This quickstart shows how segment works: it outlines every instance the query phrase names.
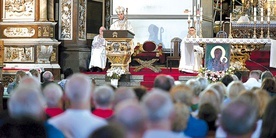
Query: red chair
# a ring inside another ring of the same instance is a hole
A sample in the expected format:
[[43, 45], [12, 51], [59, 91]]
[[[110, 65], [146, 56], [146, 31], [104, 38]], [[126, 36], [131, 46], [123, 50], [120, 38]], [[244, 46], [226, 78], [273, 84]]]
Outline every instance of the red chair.
[[150, 41], [146, 41], [142, 44], [138, 43], [136, 47], [134, 48], [134, 52], [132, 56], [132, 59], [138, 62], [140, 65], [133, 70], [137, 72], [144, 68], [148, 68], [155, 72], [161, 72], [161, 69], [153, 64], [157, 62], [158, 60], [161, 64], [165, 63], [165, 56], [163, 53], [162, 44], [160, 44], [156, 45], [154, 42]]

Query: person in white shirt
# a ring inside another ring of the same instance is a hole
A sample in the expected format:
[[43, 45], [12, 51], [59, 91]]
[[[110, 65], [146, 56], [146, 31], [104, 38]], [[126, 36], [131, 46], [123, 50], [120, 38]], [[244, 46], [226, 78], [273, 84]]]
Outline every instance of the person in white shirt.
[[252, 70], [250, 73], [249, 78], [244, 84], [245, 88], [248, 90], [250, 90], [255, 87], [258, 88], [262, 87], [261, 86], [261, 84], [259, 80], [260, 75], [260, 71], [256, 70]]
[[[182, 40], [180, 49], [181, 51], [181, 56], [179, 66], [179, 71], [184, 72], [188, 72], [192, 73], [194, 72], [198, 72], [198, 70], [202, 67], [203, 49], [203, 48], [196, 44], [189, 43], [189, 44], [184, 41], [183, 42]], [[198, 36], [196, 34], [196, 30], [194, 27], [190, 27], [188, 33], [187, 37], [186, 38], [198, 38]], [[184, 40], [185, 38], [183, 39]]]
[[96, 71], [101, 72], [106, 66], [106, 59], [107, 61], [106, 53], [106, 49], [105, 51], [106, 45], [106, 41], [103, 37], [103, 30], [106, 30], [105, 27], [101, 26], [99, 30], [99, 35], [96, 35], [93, 40], [92, 42], [91, 53], [91, 57], [90, 61], [89, 68], [91, 71]]
[[70, 102], [70, 108], [68, 109], [63, 113], [50, 119], [49, 120], [48, 122], [57, 128], [61, 131], [62, 131], [65, 136], [65, 137], [74, 138], [86, 138], [97, 129], [103, 126], [107, 125], [107, 121], [103, 119], [92, 114], [90, 110], [91, 108], [91, 94], [93, 90], [93, 84], [91, 83], [91, 79], [87, 76], [83, 74], [77, 73], [78, 74], [73, 74], [67, 82], [65, 86], [65, 94], [68, 98]]

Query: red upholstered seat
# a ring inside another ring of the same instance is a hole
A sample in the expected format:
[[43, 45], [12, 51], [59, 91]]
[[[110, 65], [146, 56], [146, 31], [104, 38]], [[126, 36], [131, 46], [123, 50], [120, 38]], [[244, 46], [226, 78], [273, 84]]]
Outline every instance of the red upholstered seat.
[[151, 41], [146, 41], [145, 43], [144, 41], [143, 47], [144, 51], [148, 52], [152, 52], [155, 51], [156, 47], [156, 44]]
[[160, 44], [156, 45], [154, 42], [150, 41], [146, 41], [142, 44], [138, 43], [136, 47], [134, 48], [134, 52], [132, 56], [132, 58], [138, 58], [144, 60], [150, 60], [156, 58], [154, 59], [159, 59], [159, 62], [163, 64], [164, 62], [165, 64], [165, 55], [163, 53], [162, 44]]
[[[163, 53], [162, 44], [160, 44], [156, 45], [154, 42], [150, 41], [146, 41], [142, 44], [138, 43], [136, 47], [134, 48], [134, 52], [132, 56], [132, 60], [133, 59], [144, 64], [146, 64], [147, 65], [142, 65], [138, 67], [140, 68], [136, 70], [138, 71], [145, 67], [150, 68], [156, 72], [158, 72], [159, 68], [158, 70], [157, 67], [154, 67], [153, 64], [156, 60], [157, 61], [160, 63], [165, 63], [165, 55]], [[151, 61], [155, 60], [154, 61], [154, 62]]]

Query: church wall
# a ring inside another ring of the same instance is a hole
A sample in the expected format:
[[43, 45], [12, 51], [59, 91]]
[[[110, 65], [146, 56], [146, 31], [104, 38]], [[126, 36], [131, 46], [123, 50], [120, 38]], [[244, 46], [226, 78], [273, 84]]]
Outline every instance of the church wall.
[[[134, 29], [135, 34], [134, 43], [142, 43], [148, 40], [154, 41], [156, 43], [162, 43], [164, 49], [169, 49], [171, 44], [170, 40], [176, 37], [183, 38], [187, 35], [188, 29], [188, 15], [184, 13], [184, 10], [190, 10], [192, 14], [194, 6], [200, 7], [200, 0], [195, 1], [173, 0], [167, 1], [169, 0], [140, 0], [139, 2], [135, 2], [135, 0], [113, 0], [110, 7], [111, 19], [110, 18], [111, 23], [117, 20], [117, 16], [115, 10], [117, 6], [122, 6], [128, 9], [128, 19], [131, 23]], [[204, 21], [202, 26], [204, 27], [203, 37], [212, 37], [212, 27], [210, 27], [210, 23], [212, 16], [212, 6], [213, 0], [204, 0], [201, 4], [203, 8], [203, 19]], [[193, 19], [193, 14], [189, 18]], [[194, 26], [192, 21], [190, 26]], [[195, 25], [198, 29], [199, 25]], [[199, 36], [199, 29], [197, 30]]]
[[[86, 23], [88, 18], [92, 20], [101, 16], [100, 20], [113, 22], [117, 17], [114, 9], [119, 5], [123, 6], [128, 8], [128, 17], [134, 28], [136, 35], [134, 41], [135, 43], [140, 42], [140, 43], [149, 39], [156, 39], [153, 41], [159, 41], [163, 43], [165, 49], [170, 47], [170, 40], [174, 37], [178, 37], [182, 38], [187, 35], [188, 28], [188, 24], [187, 22], [188, 16], [182, 12], [186, 9], [192, 10], [193, 6], [201, 0], [194, 1], [178, 0], [140, 0], [139, 2], [135, 0], [110, 0], [110, 8], [106, 4], [109, 0], [62, 0], [64, 1], [56, 0], [35, 0], [35, 11], [42, 11], [36, 13], [32, 18], [27, 20], [38, 22], [38, 21], [45, 22], [57, 22], [57, 25], [52, 25], [55, 29], [52, 37], [62, 43], [58, 47], [58, 53], [56, 53], [58, 62], [63, 70], [68, 67], [72, 67], [75, 72], [87, 69], [90, 53], [91, 42], [94, 35], [98, 33], [94, 30], [98, 30], [99, 22], [96, 23], [92, 25]], [[203, 37], [211, 37], [212, 31], [212, 22], [211, 24], [212, 9], [206, 7], [212, 7], [212, 0], [205, 0], [201, 2], [202, 4], [204, 13], [203, 20], [203, 28], [204, 26]], [[87, 3], [92, 1], [102, 2], [104, 6], [98, 8], [107, 14], [106, 11], [110, 9], [110, 18], [106, 20], [102, 13], [92, 13], [99, 10], [92, 10], [93, 12], [88, 14], [96, 17], [87, 17], [88, 11]], [[149, 29], [154, 29], [149, 26], [154, 26], [159, 29], [157, 33], [150, 37]], [[1, 21], [6, 20], [3, 16], [7, 14], [2, 10], [0, 10]], [[3, 0], [0, 4], [3, 10]], [[48, 2], [48, 7], [42, 5]], [[48, 10], [48, 14], [44, 14], [45, 10]], [[38, 37], [38, 33], [35, 33], [34, 37]], [[93, 30], [93, 32], [87, 32], [87, 30]], [[108, 26], [108, 24], [104, 24], [103, 25]], [[93, 29], [89, 28], [87, 27], [93, 27]], [[55, 7], [51, 9], [50, 7]], [[58, 17], [54, 16], [58, 15]]]
[[82, 57], [84, 56], [88, 56], [90, 53], [90, 46], [87, 45], [87, 37], [86, 32], [87, 28], [86, 24], [87, 14], [86, 5], [87, 7], [87, 2], [86, 0], [82, 1], [76, 0], [66, 0], [58, 2], [59, 8], [59, 23], [58, 38], [62, 43], [61, 42], [60, 57], [60, 61], [61, 69], [62, 71], [69, 67], [73, 69], [74, 73], [75, 72], [83, 71], [82, 68], [86, 68], [87, 65], [85, 65]]

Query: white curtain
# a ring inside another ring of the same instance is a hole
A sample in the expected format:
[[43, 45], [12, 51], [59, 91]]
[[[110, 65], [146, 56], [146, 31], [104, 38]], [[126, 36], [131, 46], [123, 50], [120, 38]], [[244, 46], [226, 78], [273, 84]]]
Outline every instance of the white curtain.
[[275, 68], [276, 68], [276, 58], [275, 60], [276, 52], [276, 40], [271, 39], [271, 43], [270, 56], [270, 65], [268, 66]]

